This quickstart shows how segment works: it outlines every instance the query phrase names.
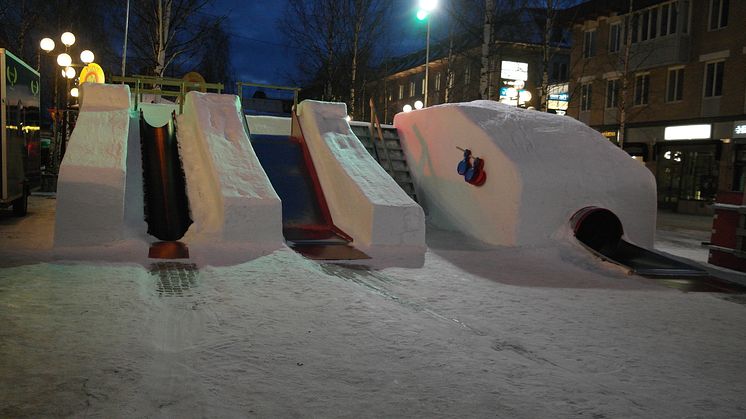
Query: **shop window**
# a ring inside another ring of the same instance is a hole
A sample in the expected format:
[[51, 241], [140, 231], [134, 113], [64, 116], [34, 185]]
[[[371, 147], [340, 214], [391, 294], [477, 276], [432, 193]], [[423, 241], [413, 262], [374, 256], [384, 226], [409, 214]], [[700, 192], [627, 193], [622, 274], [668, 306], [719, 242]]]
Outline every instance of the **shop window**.
[[585, 31], [584, 35], [583, 54], [583, 58], [589, 58], [595, 56], [595, 41], [596, 29], [593, 30]]
[[581, 111], [590, 111], [592, 104], [592, 83], [585, 83], [587, 84], [582, 84], [581, 89]]
[[717, 145], [681, 145], [663, 147], [659, 150], [658, 159], [657, 182], [658, 186], [659, 204], [663, 207], [676, 208], [678, 202], [683, 200], [714, 201], [717, 190], [719, 163], [717, 159]]
[[409, 97], [413, 97], [415, 94], [415, 83], [414, 81], [410, 81], [409, 86]]
[[684, 72], [684, 68], [677, 68], [675, 69], [669, 69], [668, 73], [667, 90], [667, 94], [666, 98], [667, 102], [671, 102], [680, 101], [683, 99], [683, 90]]
[[437, 72], [435, 76], [435, 89], [436, 91], [440, 91], [441, 87], [441, 74], [443, 73]]
[[606, 109], [612, 109], [617, 108], [619, 100], [619, 79], [614, 79], [610, 80], [607, 80], [606, 97], [606, 103], [605, 105]]
[[709, 30], [716, 30], [727, 26], [728, 22], [729, 6], [729, 0], [710, 0], [709, 21]]
[[404, 85], [399, 85], [398, 99], [400, 100], [403, 99], [404, 95]]
[[636, 76], [635, 83], [634, 105], [647, 105], [649, 101], [649, 94], [650, 74], [640, 74]]
[[722, 96], [723, 88], [724, 61], [717, 62], [711, 62], [706, 64], [705, 79], [704, 88], [705, 86], [704, 95], [706, 97], [717, 97]]
[[469, 85], [471, 80], [471, 67], [472, 66], [468, 65], [465, 67], [464, 74], [464, 83], [465, 85]]
[[424, 94], [425, 92], [425, 80], [424, 77], [421, 83], [421, 94]]
[[738, 146], [736, 150], [735, 156], [734, 167], [734, 175], [732, 187], [732, 191], [744, 191], [744, 186], [746, 183], [746, 146]]

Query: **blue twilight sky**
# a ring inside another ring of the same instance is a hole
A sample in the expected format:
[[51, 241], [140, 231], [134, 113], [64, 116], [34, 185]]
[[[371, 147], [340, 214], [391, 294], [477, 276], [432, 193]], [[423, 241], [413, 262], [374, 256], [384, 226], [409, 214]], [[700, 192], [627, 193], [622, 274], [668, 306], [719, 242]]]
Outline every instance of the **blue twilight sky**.
[[[289, 45], [278, 22], [285, 10], [286, 2], [282, 0], [215, 0], [208, 13], [227, 16], [229, 33], [232, 41], [232, 64], [237, 80], [273, 84], [286, 84], [291, 82], [296, 73], [294, 69], [296, 60], [295, 50]], [[424, 48], [425, 36], [423, 25], [417, 25], [412, 17], [415, 12], [416, 0], [394, 0], [392, 11], [392, 19], [387, 23], [388, 29], [384, 41], [387, 55], [398, 55]], [[434, 15], [432, 23], [435, 27], [440, 16]], [[438, 36], [434, 30], [434, 37]]]

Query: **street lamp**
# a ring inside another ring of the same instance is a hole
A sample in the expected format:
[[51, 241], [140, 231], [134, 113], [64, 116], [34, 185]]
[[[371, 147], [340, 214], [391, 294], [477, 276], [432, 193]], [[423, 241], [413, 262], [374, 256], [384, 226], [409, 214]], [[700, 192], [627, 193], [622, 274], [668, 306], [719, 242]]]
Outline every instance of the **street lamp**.
[[430, 13], [435, 10], [437, 6], [437, 0], [419, 0], [419, 9], [417, 13], [417, 17], [419, 20], [423, 20], [427, 19], [426, 48], [425, 78], [424, 99], [424, 107], [427, 107], [428, 103], [429, 67], [429, 54], [430, 32]]

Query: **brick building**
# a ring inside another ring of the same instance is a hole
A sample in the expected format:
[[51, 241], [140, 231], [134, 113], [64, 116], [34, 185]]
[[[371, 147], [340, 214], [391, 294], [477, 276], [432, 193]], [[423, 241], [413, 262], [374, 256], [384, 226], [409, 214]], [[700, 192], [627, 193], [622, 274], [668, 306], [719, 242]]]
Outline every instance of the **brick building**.
[[[542, 10], [524, 8], [502, 16], [498, 19], [510, 24], [496, 24], [495, 44], [491, 48], [489, 78], [489, 95], [490, 99], [525, 107], [540, 107], [540, 87], [543, 74], [542, 44], [544, 24]], [[452, 45], [449, 39], [431, 43], [429, 69], [428, 106], [449, 102], [462, 102], [480, 99], [481, 39], [464, 36], [454, 40]], [[386, 61], [381, 68], [382, 77], [367, 84], [366, 90], [374, 100], [379, 117], [383, 123], [391, 123], [395, 114], [402, 111], [405, 105], [414, 106], [416, 101], [424, 102], [425, 64], [425, 49], [414, 53]], [[562, 113], [566, 108], [567, 82], [569, 63], [569, 32], [557, 29], [552, 35], [548, 73], [553, 95], [549, 106]]]
[[[630, 154], [645, 163], [657, 178], [659, 207], [690, 213], [707, 213], [717, 191], [743, 190], [746, 173], [746, 32], [741, 28], [746, 19], [746, 0], [635, 0], [629, 14], [630, 0], [594, 0], [583, 3], [568, 11], [573, 23], [570, 80], [570, 101], [568, 114], [599, 130], [612, 141], [618, 140], [623, 106], [627, 115], [622, 147]], [[626, 70], [623, 63], [627, 50], [629, 58]], [[625, 78], [627, 82], [626, 96], [623, 88]]]

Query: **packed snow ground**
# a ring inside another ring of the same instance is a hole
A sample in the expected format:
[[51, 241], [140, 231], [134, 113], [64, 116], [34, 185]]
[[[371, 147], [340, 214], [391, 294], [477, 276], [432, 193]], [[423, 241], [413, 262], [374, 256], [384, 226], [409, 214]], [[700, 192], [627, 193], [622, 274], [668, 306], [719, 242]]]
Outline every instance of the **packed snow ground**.
[[598, 261], [572, 244], [526, 248], [488, 248], [449, 232], [428, 229], [428, 248], [422, 268], [388, 268], [377, 270], [311, 262], [286, 249], [233, 266], [211, 266], [159, 269], [154, 263], [64, 262], [51, 252], [55, 200], [34, 196], [27, 219], [0, 217], [0, 417], [49, 416], [88, 417], [411, 417], [602, 418], [733, 418], [746, 416], [745, 305], [721, 295], [679, 292], [642, 278], [627, 275], [615, 267]]

